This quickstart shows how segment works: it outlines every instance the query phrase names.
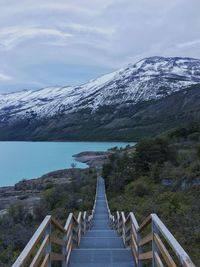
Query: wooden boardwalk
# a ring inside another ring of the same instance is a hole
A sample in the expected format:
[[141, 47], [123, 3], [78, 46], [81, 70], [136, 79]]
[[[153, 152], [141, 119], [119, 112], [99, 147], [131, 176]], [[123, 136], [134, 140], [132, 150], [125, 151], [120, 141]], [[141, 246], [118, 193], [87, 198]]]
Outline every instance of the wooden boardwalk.
[[79, 212], [77, 217], [70, 213], [64, 227], [51, 216], [47, 215], [31, 239], [13, 265], [13, 267], [53, 267], [55, 262], [59, 267], [140, 267], [144, 266], [163, 267], [195, 267], [195, 266], [188, 255], [170, 232], [156, 214], [150, 214], [139, 226], [133, 213], [131, 211], [126, 217], [123, 211], [112, 214], [109, 208], [105, 191], [104, 179], [100, 176], [97, 180], [97, 187], [95, 200], [93, 209], [90, 215], [86, 212]]

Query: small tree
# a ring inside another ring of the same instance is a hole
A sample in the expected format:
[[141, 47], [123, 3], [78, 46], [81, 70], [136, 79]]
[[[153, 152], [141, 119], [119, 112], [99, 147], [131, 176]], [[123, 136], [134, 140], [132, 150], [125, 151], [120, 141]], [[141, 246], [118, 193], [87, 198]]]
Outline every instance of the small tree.
[[77, 164], [73, 162], [72, 164], [71, 162], [71, 167], [74, 168], [76, 168]]

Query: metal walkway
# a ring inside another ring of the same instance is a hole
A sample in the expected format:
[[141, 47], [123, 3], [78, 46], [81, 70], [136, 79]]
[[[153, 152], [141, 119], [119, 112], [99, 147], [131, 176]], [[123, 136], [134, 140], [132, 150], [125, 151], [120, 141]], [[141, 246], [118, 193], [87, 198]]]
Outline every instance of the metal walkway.
[[79, 248], [73, 250], [71, 254], [69, 263], [69, 267], [127, 267], [134, 267], [133, 257], [131, 253], [130, 249], [125, 248], [123, 242], [122, 238], [118, 236], [117, 231], [111, 229], [110, 225], [109, 218], [108, 210], [106, 201], [104, 180], [99, 177], [98, 182], [97, 193], [95, 210], [92, 229], [90, 230], [82, 237]]

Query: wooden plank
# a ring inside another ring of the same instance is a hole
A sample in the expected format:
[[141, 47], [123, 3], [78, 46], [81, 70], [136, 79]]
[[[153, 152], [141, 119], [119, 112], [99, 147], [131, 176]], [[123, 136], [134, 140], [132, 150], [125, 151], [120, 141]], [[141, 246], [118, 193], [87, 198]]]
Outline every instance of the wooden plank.
[[66, 231], [62, 225], [56, 220], [52, 217], [51, 220], [52, 224], [58, 229], [62, 232], [65, 233]]
[[41, 267], [47, 267], [49, 262], [50, 255], [48, 254], [47, 253], [41, 265]]
[[32, 261], [30, 265], [30, 267], [35, 267], [39, 266], [39, 264], [46, 249], [47, 245], [48, 245], [50, 240], [49, 239], [49, 235], [47, 235], [43, 241], [35, 256]]
[[177, 267], [177, 266], [167, 250], [165, 246], [158, 235], [159, 234], [154, 233], [154, 240], [157, 246], [165, 261], [168, 267]]
[[72, 233], [69, 237], [68, 241], [67, 242], [66, 250], [68, 251], [69, 248], [72, 244]]
[[64, 240], [57, 237], [53, 235], [50, 236], [50, 241], [55, 244], [62, 246], [64, 246], [66, 242]]
[[137, 243], [134, 238], [134, 235], [132, 233], [131, 239], [137, 253], [138, 250], [138, 246]]
[[65, 260], [65, 256], [64, 255], [52, 252], [51, 253], [51, 261], [64, 261]]
[[136, 263], [138, 263], [138, 258], [137, 253], [133, 244], [131, 246], [131, 250], [134, 257]]
[[164, 266], [157, 252], [154, 252], [154, 256], [156, 264], [157, 267], [164, 267]]
[[142, 246], [148, 244], [151, 240], [152, 242], [153, 235], [152, 237], [152, 233], [149, 233], [149, 234], [139, 241], [139, 246]]
[[72, 248], [72, 244], [69, 248], [68, 252], [67, 250], [66, 263], [66, 267], [68, 264], [68, 262], [71, 254]]
[[138, 230], [138, 232], [140, 232], [147, 226], [151, 223], [152, 219], [151, 215], [149, 215], [142, 223], [139, 227]]
[[154, 223], [159, 230], [162, 234], [177, 256], [181, 262], [182, 263], [184, 263], [186, 267], [195, 267], [194, 263], [193, 263], [188, 255], [178, 242], [167, 228], [164, 224], [159, 218], [156, 214], [151, 214], [152, 219]]
[[146, 253], [139, 254], [139, 260], [143, 260], [152, 259], [152, 251], [148, 251], [150, 252], [144, 252]]
[[32, 253], [45, 231], [48, 225], [50, 224], [51, 220], [51, 216], [49, 215], [45, 217], [45, 218], [40, 225], [28, 243], [15, 262], [12, 266], [13, 267], [18, 267], [23, 265], [27, 260]]

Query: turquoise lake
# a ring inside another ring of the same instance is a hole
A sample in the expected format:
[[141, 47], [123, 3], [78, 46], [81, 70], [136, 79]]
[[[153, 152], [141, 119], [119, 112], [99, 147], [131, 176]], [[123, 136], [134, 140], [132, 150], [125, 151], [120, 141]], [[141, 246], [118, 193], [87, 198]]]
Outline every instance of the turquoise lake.
[[[59, 169], [70, 168], [71, 164], [75, 161], [72, 156], [80, 152], [87, 151], [105, 151], [110, 148], [117, 146], [118, 147], [124, 147], [129, 143], [111, 142], [0, 142], [0, 186], [4, 186], [13, 185], [17, 182], [23, 179], [28, 179], [40, 177], [42, 175], [51, 171], [57, 170]], [[85, 168], [86, 164], [76, 162], [76, 166], [81, 168]]]

